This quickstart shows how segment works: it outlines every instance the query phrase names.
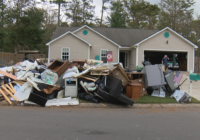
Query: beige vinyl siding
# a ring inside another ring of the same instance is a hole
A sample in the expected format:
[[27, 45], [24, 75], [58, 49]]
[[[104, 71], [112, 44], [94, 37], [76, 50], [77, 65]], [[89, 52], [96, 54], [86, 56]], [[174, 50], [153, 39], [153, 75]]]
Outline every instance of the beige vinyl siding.
[[[172, 32], [168, 30], [166, 30], [162, 32], [147, 40], [140, 44], [139, 43], [138, 50], [138, 65], [142, 66], [142, 64], [141, 63], [144, 57], [144, 50], [150, 50], [167, 51], [188, 52], [189, 56], [188, 60], [189, 64], [188, 69], [189, 67], [188, 71], [191, 70], [193, 70], [194, 62], [194, 56], [193, 58], [194, 52], [194, 46], [193, 46]], [[165, 32], [168, 31], [170, 35], [169, 38], [165, 38], [164, 36], [164, 32]], [[157, 58], [161, 60], [163, 58]], [[168, 44], [165, 42], [168, 41]]]
[[130, 71], [131, 70], [135, 70], [136, 64], [136, 49], [134, 48], [130, 51], [130, 55], [129, 60], [130, 58], [129, 63], [130, 61], [129, 66]]
[[73, 59], [88, 59], [88, 46], [89, 48], [88, 44], [82, 41], [74, 36], [70, 34], [68, 34], [64, 36], [54, 42], [50, 44], [50, 60], [53, 59], [61, 58], [61, 48], [66, 47], [70, 48], [70, 53], [68, 54], [70, 54], [69, 58], [70, 60]]
[[[92, 44], [92, 46], [90, 50], [90, 59], [95, 59], [95, 56], [98, 55], [99, 55], [99, 58], [101, 58], [100, 54], [100, 50], [103, 49], [107, 49], [108, 51], [112, 51], [113, 55], [113, 63], [117, 63], [118, 61], [118, 46], [115, 45], [99, 35], [91, 30], [87, 28], [84, 28], [74, 33], [76, 34], [76, 35], [83, 39], [91, 44]], [[88, 34], [86, 35], [83, 34], [83, 30], [87, 30], [88, 32]]]

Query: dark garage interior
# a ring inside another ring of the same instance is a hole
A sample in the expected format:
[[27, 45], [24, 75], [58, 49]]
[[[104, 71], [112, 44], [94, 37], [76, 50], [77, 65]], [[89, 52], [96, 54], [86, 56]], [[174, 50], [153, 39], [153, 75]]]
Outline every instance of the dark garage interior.
[[[163, 59], [164, 55], [167, 55], [169, 58], [168, 62], [169, 64], [169, 69], [184, 71], [187, 71], [187, 52], [175, 52], [153, 51], [144, 51], [144, 60], [147, 61], [151, 62], [151, 64], [161, 64], [162, 62], [162, 57]], [[173, 64], [174, 59], [176, 61], [176, 65], [174, 67], [174, 62]]]

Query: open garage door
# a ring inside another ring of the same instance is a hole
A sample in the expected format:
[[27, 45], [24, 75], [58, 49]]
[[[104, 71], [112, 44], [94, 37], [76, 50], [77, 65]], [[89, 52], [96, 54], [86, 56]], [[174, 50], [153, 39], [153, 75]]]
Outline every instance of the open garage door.
[[[179, 52], [163, 51], [144, 51], [144, 57], [145, 61], [148, 61], [152, 63], [150, 64], [161, 64], [162, 62], [162, 57], [163, 59], [164, 55], [167, 55], [169, 58], [168, 63], [169, 69], [184, 71], [187, 71], [187, 67], [188, 63], [187, 58], [187, 52]], [[175, 62], [175, 63], [172, 62], [176, 61]]]

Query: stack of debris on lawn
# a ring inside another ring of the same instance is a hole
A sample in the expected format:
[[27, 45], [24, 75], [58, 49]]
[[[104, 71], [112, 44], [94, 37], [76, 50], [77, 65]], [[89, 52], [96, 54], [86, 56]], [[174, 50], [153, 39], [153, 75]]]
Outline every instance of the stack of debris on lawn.
[[162, 97], [164, 98], [166, 93], [177, 100], [177, 102], [182, 103], [186, 102], [190, 100], [190, 96], [181, 90], [179, 85], [183, 74], [179, 72], [174, 73], [173, 71], [168, 70], [164, 72], [162, 64], [158, 65], [152, 65], [148, 62], [143, 62], [143, 68], [136, 68], [139, 70], [130, 72], [125, 71], [120, 63], [104, 63], [102, 61], [87, 59], [76, 59], [69, 61], [64, 61], [57, 59], [49, 64], [45, 64], [41, 61], [37, 59], [34, 63], [27, 60], [18, 63], [12, 66], [0, 68], [1, 85], [0, 92], [0, 100], [6, 101], [10, 104], [17, 104], [32, 105], [49, 106], [72, 105], [79, 105], [79, 99], [95, 103], [99, 103], [103, 100], [110, 103], [117, 104], [122, 104], [131, 106], [134, 104], [134, 100], [139, 100], [143, 96], [149, 94], [153, 96]]

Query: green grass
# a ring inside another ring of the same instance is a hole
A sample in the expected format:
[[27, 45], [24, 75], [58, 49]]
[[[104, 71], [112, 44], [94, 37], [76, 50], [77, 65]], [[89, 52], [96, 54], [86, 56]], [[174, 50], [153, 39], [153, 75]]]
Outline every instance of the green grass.
[[[141, 99], [139, 100], [135, 100], [133, 101], [137, 104], [165, 104], [176, 103], [178, 102], [174, 99], [176, 98], [170, 98], [169, 94], [168, 96], [167, 94], [166, 97], [162, 98], [163, 97], [156, 97], [148, 95], [144, 95], [146, 96], [141, 96]], [[198, 99], [192, 98], [192, 101], [188, 103], [200, 103], [200, 101], [196, 100]]]
[[[137, 104], [168, 104], [179, 103], [174, 99], [176, 98], [170, 98], [170, 97], [167, 93], [166, 97], [162, 98], [163, 97], [156, 97], [148, 95], [143, 96], [142, 95], [140, 100], [134, 100], [134, 103]], [[191, 103], [195, 103], [200, 104], [200, 100], [199, 102], [198, 100], [194, 98], [193, 97], [191, 102], [188, 102], [188, 104]], [[84, 100], [79, 99], [80, 103], [92, 103]], [[107, 102], [102, 100], [101, 103], [105, 103]]]

